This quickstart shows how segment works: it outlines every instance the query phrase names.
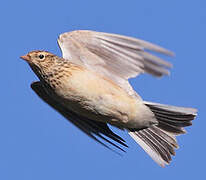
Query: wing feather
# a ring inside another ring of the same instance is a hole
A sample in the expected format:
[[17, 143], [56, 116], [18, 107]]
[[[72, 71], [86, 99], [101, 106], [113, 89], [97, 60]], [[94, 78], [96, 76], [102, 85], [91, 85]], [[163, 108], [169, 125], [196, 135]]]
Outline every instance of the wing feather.
[[142, 73], [148, 73], [158, 77], [169, 74], [168, 68], [172, 68], [172, 64], [150, 53], [151, 51], [171, 56], [175, 55], [172, 52], [159, 46], [153, 44], [142, 40], [130, 37], [114, 34], [105, 33], [92, 31], [80, 30], [79, 31], [75, 31], [64, 33], [59, 36], [58, 42], [63, 54], [63, 58], [67, 59], [72, 62], [86, 67], [91, 70], [95, 71], [98, 73], [111, 79], [128, 92], [133, 91], [128, 82], [127, 84], [129, 78], [134, 77]]

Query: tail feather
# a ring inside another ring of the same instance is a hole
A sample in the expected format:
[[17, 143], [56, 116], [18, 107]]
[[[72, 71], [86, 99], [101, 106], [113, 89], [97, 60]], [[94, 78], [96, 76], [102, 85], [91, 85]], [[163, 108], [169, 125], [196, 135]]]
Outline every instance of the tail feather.
[[173, 145], [168, 141], [158, 134], [153, 130], [152, 129], [151, 127], [149, 130], [148, 128], [148, 133], [150, 133], [156, 140], [157, 138], [157, 140], [160, 144], [160, 141], [163, 146], [170, 154], [175, 155], [175, 152], [173, 148], [171, 148], [175, 145]]
[[158, 127], [159, 127], [164, 130], [173, 134], [177, 135], [186, 133], [186, 132], [183, 127], [192, 125], [192, 120], [195, 118], [197, 110], [192, 108], [177, 107], [175, 106], [164, 105], [156, 103], [145, 102], [145, 105], [147, 105], [155, 115], [159, 123]]
[[150, 155], [153, 160], [163, 167], [167, 164], [169, 164], [172, 158], [170, 157], [175, 154], [175, 149], [179, 147], [176, 140], [176, 136], [182, 134], [186, 133], [183, 127], [192, 125], [191, 121], [195, 118], [197, 110], [192, 108], [188, 108], [172, 106], [159, 104], [158, 103], [144, 102], [150, 109], [155, 115], [155, 116], [158, 121], [159, 125], [154, 125], [148, 128], [142, 130], [136, 131], [130, 131], [129, 133], [132, 138]]

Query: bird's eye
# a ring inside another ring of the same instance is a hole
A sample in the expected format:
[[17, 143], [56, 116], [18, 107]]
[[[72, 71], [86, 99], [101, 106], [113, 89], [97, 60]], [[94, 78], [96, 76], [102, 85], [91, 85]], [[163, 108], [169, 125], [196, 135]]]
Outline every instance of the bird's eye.
[[39, 57], [39, 59], [44, 59], [45, 56], [42, 54], [40, 54]]

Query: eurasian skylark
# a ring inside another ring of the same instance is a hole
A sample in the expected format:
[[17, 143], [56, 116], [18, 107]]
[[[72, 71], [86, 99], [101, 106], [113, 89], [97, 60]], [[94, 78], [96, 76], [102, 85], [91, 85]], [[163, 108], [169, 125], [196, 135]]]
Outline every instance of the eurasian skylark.
[[41, 51], [32, 51], [21, 58], [27, 61], [34, 72], [39, 77], [40, 81], [32, 83], [31, 87], [41, 98], [91, 137], [107, 147], [108, 146], [95, 137], [94, 134], [105, 140], [114, 146], [124, 151], [119, 145], [113, 143], [102, 135], [112, 139], [123, 146], [127, 146], [122, 138], [112, 132], [107, 125], [107, 123], [129, 132], [129, 134], [160, 166], [164, 166], [171, 161], [171, 155], [175, 155], [174, 149], [178, 147], [175, 136], [185, 133], [183, 127], [191, 125], [191, 121], [196, 117], [196, 109], [190, 108], [178, 107], [143, 101], [139, 95], [132, 88], [128, 81], [129, 78], [134, 77], [142, 73], [148, 73], [158, 77], [169, 74], [168, 68], [173, 65], [149, 53], [145, 50], [153, 51], [167, 55], [173, 55], [173, 53], [165, 49], [139, 39], [113, 34], [82, 30], [65, 33], [60, 35], [58, 42], [63, 54], [63, 58], [58, 57], [49, 52]]

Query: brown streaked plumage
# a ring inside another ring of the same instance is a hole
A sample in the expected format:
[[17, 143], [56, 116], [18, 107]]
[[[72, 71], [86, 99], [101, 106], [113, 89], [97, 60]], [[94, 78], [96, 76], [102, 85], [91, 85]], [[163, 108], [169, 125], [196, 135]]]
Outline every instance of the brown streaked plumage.
[[[171, 156], [176, 154], [174, 149], [178, 147], [175, 136], [185, 133], [183, 127], [191, 125], [191, 121], [196, 117], [196, 109], [171, 106], [143, 101], [139, 95], [135, 92], [129, 83], [128, 79], [142, 73], [148, 73], [157, 76], [161, 76], [169, 74], [168, 68], [173, 65], [145, 51], [146, 50], [154, 51], [168, 55], [173, 55], [173, 53], [165, 49], [142, 40], [114, 34], [103, 33], [91, 31], [74, 31], [60, 35], [58, 42], [63, 54], [63, 59], [45, 51], [32, 51], [21, 58], [27, 61], [32, 69], [41, 80], [32, 84], [31, 87], [38, 95], [42, 99], [91, 137], [107, 147], [104, 143], [97, 139], [94, 134], [101, 138], [120, 150], [125, 151], [119, 145], [115, 144], [108, 139], [109, 138], [126, 147], [127, 147], [123, 139], [115, 134], [108, 128], [107, 123], [122, 129], [126, 129], [130, 135], [152, 158], [156, 162], [163, 167], [171, 161]], [[105, 135], [107, 138], [101, 135]]]

